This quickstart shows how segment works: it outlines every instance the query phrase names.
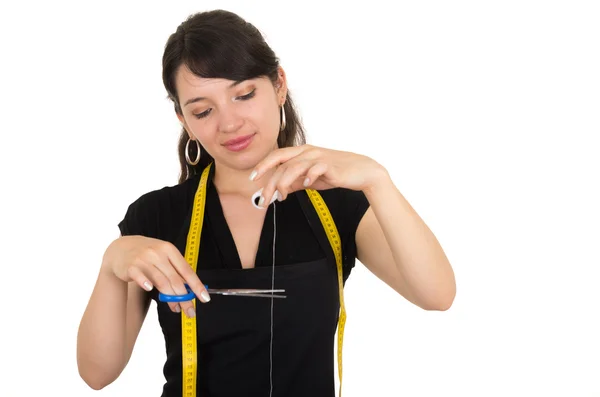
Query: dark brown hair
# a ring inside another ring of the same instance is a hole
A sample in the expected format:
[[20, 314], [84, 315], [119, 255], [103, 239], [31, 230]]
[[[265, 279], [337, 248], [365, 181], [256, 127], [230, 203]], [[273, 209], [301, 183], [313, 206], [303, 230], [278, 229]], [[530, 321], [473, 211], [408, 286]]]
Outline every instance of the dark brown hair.
[[[213, 10], [190, 15], [169, 37], [165, 47], [162, 63], [163, 69], [163, 82], [169, 97], [173, 102], [175, 110], [178, 114], [182, 114], [175, 82], [176, 73], [181, 65], [185, 65], [193, 74], [203, 78], [221, 78], [238, 81], [267, 76], [274, 84], [277, 80], [279, 63], [278, 59], [257, 28], [234, 13], [223, 10]], [[286, 125], [283, 131], [280, 131], [277, 142], [279, 147], [287, 147], [305, 143], [305, 134], [288, 89], [284, 107]], [[201, 157], [199, 163], [194, 166], [189, 165], [185, 158], [185, 147], [189, 137], [183, 127], [178, 146], [178, 152], [181, 171], [179, 178], [180, 183], [201, 172], [213, 159], [201, 145]], [[196, 158], [196, 145], [191, 143], [189, 153], [191, 159]]]

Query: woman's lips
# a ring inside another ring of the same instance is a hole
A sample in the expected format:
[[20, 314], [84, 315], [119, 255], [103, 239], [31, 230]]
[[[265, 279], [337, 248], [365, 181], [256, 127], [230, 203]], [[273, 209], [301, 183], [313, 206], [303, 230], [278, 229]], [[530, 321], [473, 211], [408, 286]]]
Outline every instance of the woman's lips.
[[236, 152], [240, 151], [248, 147], [252, 141], [254, 136], [254, 134], [244, 136], [240, 137], [229, 140], [222, 144], [229, 150]]

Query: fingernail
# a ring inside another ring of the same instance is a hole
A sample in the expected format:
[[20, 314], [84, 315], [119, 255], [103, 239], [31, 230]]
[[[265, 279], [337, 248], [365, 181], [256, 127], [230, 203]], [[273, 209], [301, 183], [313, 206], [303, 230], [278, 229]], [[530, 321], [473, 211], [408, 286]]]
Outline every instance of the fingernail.
[[178, 303], [176, 306], [175, 304], [175, 309], [174, 307], [175, 312], [180, 313], [181, 309]]
[[151, 291], [152, 289], [153, 288], [151, 283], [147, 281], [146, 280], [143, 284], [145, 288], [147, 291]]
[[201, 297], [202, 299], [205, 303], [210, 301], [210, 296], [207, 291], [203, 291], [202, 293], [201, 291]]
[[249, 181], [253, 181], [256, 178], [257, 174], [258, 174], [256, 170], [254, 170], [251, 174], [249, 178], [251, 180]]
[[309, 177], [308, 179], [307, 177], [304, 181], [304, 187], [307, 187], [309, 185], [310, 181]]
[[259, 207], [263, 207], [264, 201], [265, 203], [265, 199], [262, 195], [259, 200], [258, 205]]
[[187, 316], [190, 318], [196, 317], [195, 316], [195, 311], [193, 307], [189, 307], [186, 312]]

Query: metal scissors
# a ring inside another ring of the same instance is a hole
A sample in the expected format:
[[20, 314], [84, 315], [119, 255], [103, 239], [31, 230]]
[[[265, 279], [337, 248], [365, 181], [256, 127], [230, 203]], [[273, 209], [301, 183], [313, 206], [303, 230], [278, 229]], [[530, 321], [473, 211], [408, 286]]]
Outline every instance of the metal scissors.
[[[277, 293], [281, 293], [285, 292], [285, 289], [219, 289], [209, 288], [208, 285], [204, 285], [209, 294], [216, 294], [234, 296], [256, 297], [279, 298], [286, 298], [286, 295], [274, 295]], [[193, 300], [196, 296], [189, 286], [185, 284], [186, 289], [188, 293], [184, 295], [171, 295], [159, 293], [159, 300], [162, 302], [180, 302]]]

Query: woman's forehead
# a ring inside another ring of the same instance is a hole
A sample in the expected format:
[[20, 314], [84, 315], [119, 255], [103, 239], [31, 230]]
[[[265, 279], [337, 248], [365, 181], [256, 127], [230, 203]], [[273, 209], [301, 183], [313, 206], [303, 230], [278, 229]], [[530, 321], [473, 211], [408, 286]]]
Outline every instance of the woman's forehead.
[[176, 84], [179, 90], [183, 89], [192, 90], [206, 90], [210, 91], [217, 90], [228, 90], [247, 82], [253, 82], [260, 83], [263, 79], [266, 83], [267, 78], [258, 78], [238, 81], [222, 78], [209, 78], [201, 77], [193, 73], [187, 68], [182, 67], [178, 71], [176, 77]]
[[192, 89], [199, 88], [209, 88], [213, 87], [220, 88], [225, 88], [233, 85], [234, 81], [229, 80], [221, 78], [205, 78], [194, 74], [187, 68], [182, 67], [178, 70], [176, 78], [176, 84], [181, 88], [187, 87]]

